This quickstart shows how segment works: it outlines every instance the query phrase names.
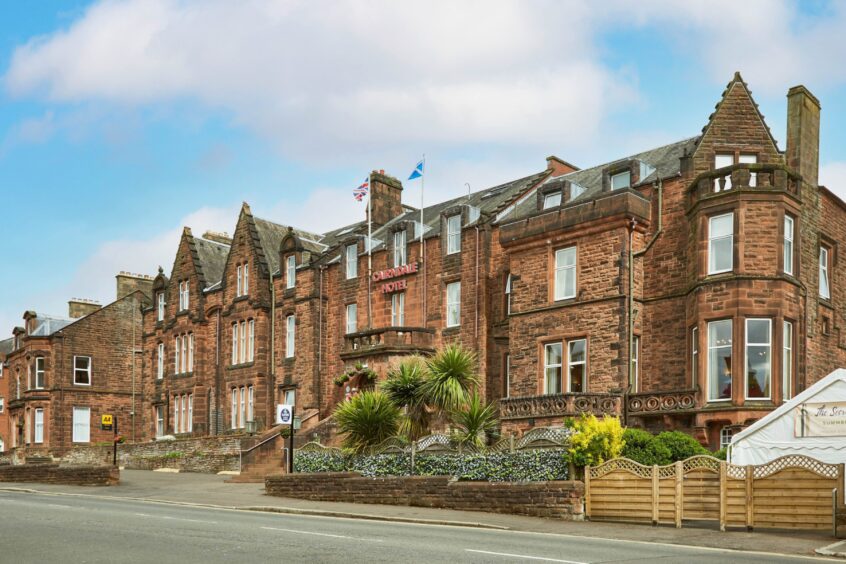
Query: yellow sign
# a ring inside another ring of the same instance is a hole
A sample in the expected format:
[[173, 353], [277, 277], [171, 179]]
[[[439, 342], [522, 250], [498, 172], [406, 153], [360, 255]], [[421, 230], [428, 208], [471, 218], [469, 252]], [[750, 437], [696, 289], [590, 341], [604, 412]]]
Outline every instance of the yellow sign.
[[101, 425], [104, 426], [111, 426], [113, 423], [113, 415], [109, 414], [103, 414], [101, 417]]

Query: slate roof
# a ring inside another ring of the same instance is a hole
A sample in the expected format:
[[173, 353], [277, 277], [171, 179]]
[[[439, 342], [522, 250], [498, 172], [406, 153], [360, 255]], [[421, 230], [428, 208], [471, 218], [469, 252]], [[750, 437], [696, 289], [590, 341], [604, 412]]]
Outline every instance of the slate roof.
[[194, 237], [194, 243], [200, 264], [205, 281], [206, 289], [220, 282], [222, 278], [230, 246], [225, 244], [201, 238]]
[[12, 352], [13, 348], [14, 340], [13, 338], [10, 338], [0, 341], [0, 354], [6, 355]]
[[49, 336], [73, 323], [79, 319], [69, 319], [55, 316], [39, 314], [36, 318], [36, 325], [34, 330], [28, 335], [33, 336], [41, 336], [39, 337]]
[[[277, 272], [279, 269], [279, 252], [281, 241], [289, 231], [289, 227], [278, 223], [254, 217], [255, 226], [271, 272]], [[318, 254], [326, 250], [326, 246], [320, 243], [321, 235], [294, 228], [294, 232], [301, 241], [306, 250]]]
[[[613, 161], [546, 180], [541, 186], [551, 183], [562, 183], [566, 181], [577, 184], [583, 188], [584, 192], [570, 202], [585, 202], [595, 198], [602, 192], [602, 179], [604, 170], [617, 164], [635, 160], [643, 163], [652, 169], [650, 173], [639, 181], [638, 185], [647, 184], [659, 179], [671, 177], [680, 173], [680, 158], [686, 154], [691, 154], [694, 150], [699, 137], [689, 138]], [[514, 211], [499, 219], [506, 222], [533, 215], [539, 212], [536, 199], [532, 197], [524, 197]]]

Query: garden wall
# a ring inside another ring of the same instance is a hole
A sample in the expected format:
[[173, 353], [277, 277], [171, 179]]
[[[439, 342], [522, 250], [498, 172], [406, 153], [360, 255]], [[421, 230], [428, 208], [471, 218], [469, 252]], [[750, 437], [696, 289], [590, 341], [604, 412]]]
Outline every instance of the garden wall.
[[585, 485], [580, 481], [555, 481], [523, 483], [454, 481], [446, 476], [384, 477], [368, 478], [353, 472], [326, 472], [322, 473], [269, 476], [265, 481], [266, 495], [322, 501], [400, 505], [515, 514], [571, 520], [583, 520], [582, 502]]
[[28, 464], [24, 465], [0, 465], [0, 482], [43, 483], [88, 486], [110, 486], [119, 484], [119, 470], [112, 466], [60, 466], [56, 464]]

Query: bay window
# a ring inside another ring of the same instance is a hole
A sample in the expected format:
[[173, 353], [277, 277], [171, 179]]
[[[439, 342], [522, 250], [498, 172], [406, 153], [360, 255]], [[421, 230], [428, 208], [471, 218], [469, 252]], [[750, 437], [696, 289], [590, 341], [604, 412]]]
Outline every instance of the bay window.
[[395, 327], [400, 327], [404, 326], [404, 292], [397, 293], [394, 293], [391, 297], [391, 325]]
[[708, 401], [721, 401], [730, 400], [732, 395], [732, 319], [708, 322]]
[[771, 377], [772, 373], [771, 366], [771, 319], [747, 319], [745, 329], [746, 393], [746, 399], [771, 399]]
[[563, 368], [562, 355], [562, 343], [551, 343], [545, 345], [544, 356], [544, 394], [558, 394], [562, 393], [562, 372]]
[[785, 274], [793, 275], [794, 256], [794, 218], [788, 215], [784, 215], [784, 230], [783, 253], [783, 270]]
[[576, 339], [568, 342], [568, 392], [575, 393], [581, 393], [586, 392], [587, 387], [586, 376], [587, 376], [586, 367], [587, 358], [586, 351], [587, 350], [586, 339]]
[[[729, 153], [725, 154], [715, 154], [715, 163], [714, 168], [718, 169], [733, 165], [734, 163], [734, 153]], [[732, 186], [730, 174], [725, 177], [725, 184], [723, 190], [730, 190]], [[714, 191], [717, 192], [721, 191], [720, 182], [720, 178], [715, 178], [714, 183]]]
[[693, 327], [691, 334], [691, 374], [692, 376], [691, 389], [697, 388], [698, 384], [699, 349], [698, 342], [698, 327]]
[[721, 215], [710, 217], [709, 220], [708, 243], [708, 274], [715, 274], [732, 271], [733, 267], [733, 236], [734, 216], [733, 212]]
[[35, 357], [35, 389], [43, 389], [45, 386], [45, 357]]
[[782, 401], [788, 401], [792, 396], [793, 340], [793, 324], [789, 321], [784, 321], [782, 337], [783, 343], [782, 370], [783, 381], [782, 384]]

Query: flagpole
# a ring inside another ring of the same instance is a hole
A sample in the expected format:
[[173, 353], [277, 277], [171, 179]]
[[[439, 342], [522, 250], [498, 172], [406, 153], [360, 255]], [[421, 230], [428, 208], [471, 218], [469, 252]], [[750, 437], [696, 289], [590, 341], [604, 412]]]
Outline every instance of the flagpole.
[[372, 195], [373, 191], [372, 172], [368, 177], [368, 238], [367, 242], [368, 252], [368, 269], [367, 273], [368, 281], [368, 329], [372, 329], [372, 300], [371, 296], [372, 292], [372, 210]]
[[426, 166], [425, 161], [425, 152], [422, 160], [423, 164], [423, 168], [421, 176], [421, 193], [420, 216], [420, 258], [422, 265], [422, 284], [421, 282], [423, 319], [422, 327], [427, 328], [427, 303], [426, 280], [426, 266], [424, 240], [424, 186]]

